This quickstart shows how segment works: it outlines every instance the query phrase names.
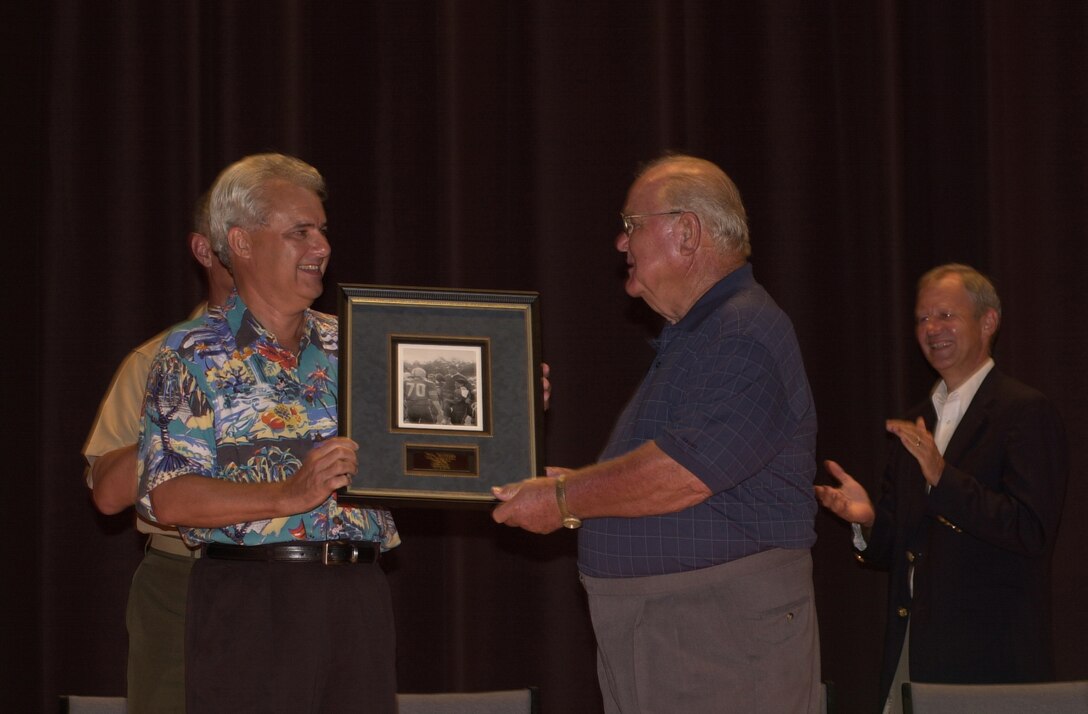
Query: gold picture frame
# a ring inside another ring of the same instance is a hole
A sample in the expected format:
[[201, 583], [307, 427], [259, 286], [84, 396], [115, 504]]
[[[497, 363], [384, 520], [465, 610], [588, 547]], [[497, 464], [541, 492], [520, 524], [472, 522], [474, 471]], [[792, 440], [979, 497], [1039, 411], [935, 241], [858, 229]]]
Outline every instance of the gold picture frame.
[[374, 503], [428, 505], [494, 505], [491, 487], [543, 474], [543, 411], [541, 382], [539, 299], [538, 293], [350, 284], [339, 284], [339, 352], [338, 413], [340, 432], [360, 444], [358, 474], [339, 497]]

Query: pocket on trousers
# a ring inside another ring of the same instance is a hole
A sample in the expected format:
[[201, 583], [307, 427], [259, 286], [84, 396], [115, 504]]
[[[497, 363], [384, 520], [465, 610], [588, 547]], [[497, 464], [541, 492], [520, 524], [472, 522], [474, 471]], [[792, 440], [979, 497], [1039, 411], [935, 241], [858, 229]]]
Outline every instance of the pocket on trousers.
[[781, 644], [794, 636], [807, 630], [809, 621], [812, 616], [812, 599], [806, 596], [787, 603], [748, 613], [744, 619], [745, 626], [748, 630], [752, 640], [772, 645]]

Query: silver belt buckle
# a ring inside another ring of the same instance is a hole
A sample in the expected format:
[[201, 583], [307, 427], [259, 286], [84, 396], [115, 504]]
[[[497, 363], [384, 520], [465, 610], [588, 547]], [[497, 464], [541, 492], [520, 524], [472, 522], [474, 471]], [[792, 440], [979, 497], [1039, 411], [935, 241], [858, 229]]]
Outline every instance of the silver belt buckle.
[[[358, 563], [359, 553], [359, 549], [356, 543], [352, 541], [345, 543], [338, 541], [325, 541], [323, 545], [322, 560], [322, 565], [330, 565], [353, 564]], [[348, 560], [344, 561], [332, 562], [329, 561], [330, 546], [336, 544], [351, 545], [351, 554]]]

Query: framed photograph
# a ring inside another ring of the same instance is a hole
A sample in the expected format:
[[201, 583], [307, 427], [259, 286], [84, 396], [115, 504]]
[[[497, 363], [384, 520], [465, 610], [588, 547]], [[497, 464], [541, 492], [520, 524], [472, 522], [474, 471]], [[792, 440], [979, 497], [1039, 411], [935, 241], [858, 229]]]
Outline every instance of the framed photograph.
[[539, 307], [537, 293], [343, 284], [339, 286], [339, 430], [360, 444], [358, 475], [339, 497], [380, 504], [453, 505], [494, 504], [490, 487], [543, 474]]

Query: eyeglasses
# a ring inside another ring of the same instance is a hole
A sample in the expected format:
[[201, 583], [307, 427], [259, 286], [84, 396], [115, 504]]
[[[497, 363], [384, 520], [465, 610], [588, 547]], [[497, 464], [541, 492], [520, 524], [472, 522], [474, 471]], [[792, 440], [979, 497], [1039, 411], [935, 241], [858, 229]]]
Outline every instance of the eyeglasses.
[[620, 215], [623, 227], [623, 233], [629, 238], [637, 227], [632, 221], [632, 219], [637, 219], [656, 216], [671, 215], [679, 215], [685, 212], [685, 210], [679, 209], [670, 211], [642, 214], [636, 214], [626, 215], [621, 212]]

